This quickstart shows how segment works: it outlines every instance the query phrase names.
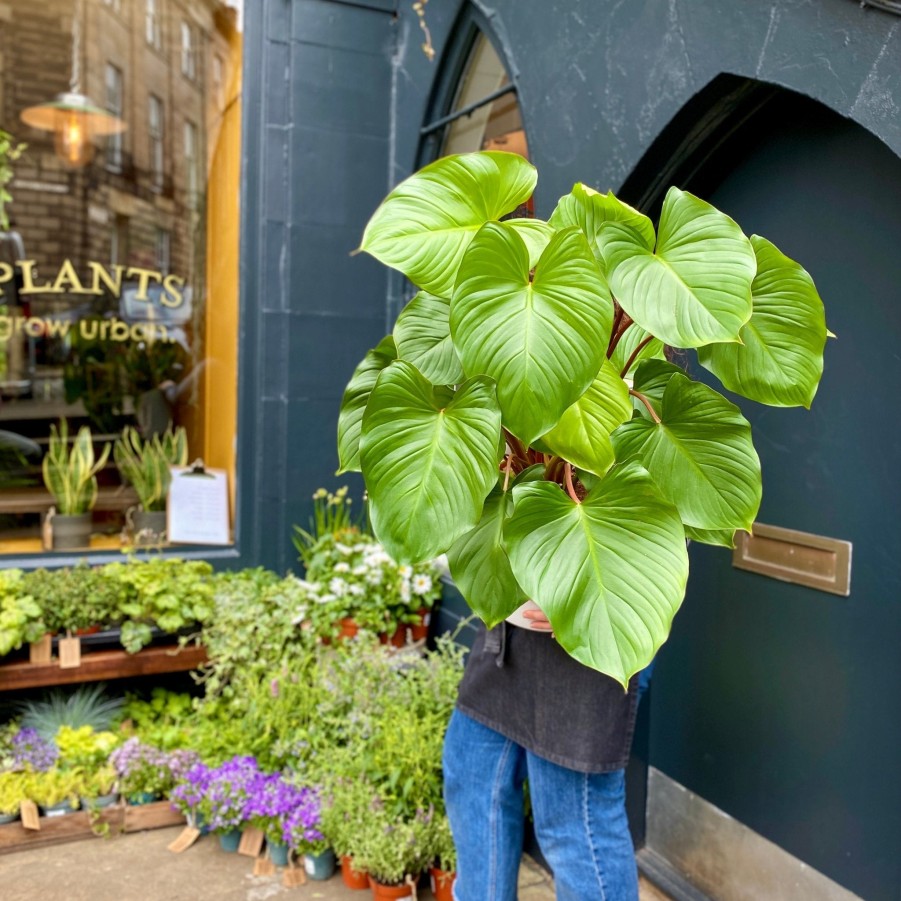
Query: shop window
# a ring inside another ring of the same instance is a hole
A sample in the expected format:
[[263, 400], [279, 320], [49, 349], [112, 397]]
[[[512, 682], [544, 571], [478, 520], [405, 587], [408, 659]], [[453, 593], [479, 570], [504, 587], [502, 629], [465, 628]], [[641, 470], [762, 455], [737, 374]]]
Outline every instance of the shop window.
[[[66, 421], [70, 440], [87, 425], [98, 457], [132, 426], [147, 440], [171, 427], [185, 429], [190, 462], [201, 458], [207, 468], [225, 473], [229, 492], [229, 516], [234, 516], [234, 453], [237, 416], [238, 233], [241, 41], [239, 0], [179, 0], [178, 9], [189, 29], [163, 28], [164, 0], [54, 0], [52, 17], [35, 0], [5, 0], [0, 43], [0, 129], [28, 147], [10, 165], [9, 228], [0, 231], [0, 555], [51, 554], [53, 517], [46, 528], [46, 513], [56, 503], [41, 474], [54, 426]], [[97, 474], [99, 491], [91, 515], [91, 533], [77, 553], [116, 548], [135, 539], [130, 512], [141, 500], [111, 455]], [[202, 46], [218, 61], [216, 72], [205, 75], [198, 52]], [[64, 93], [76, 98], [61, 116], [56, 95]], [[54, 52], [35, 57], [34, 46], [54, 47]], [[111, 26], [110, 11], [122, 13]]]
[[[106, 67], [106, 109], [112, 116], [122, 119], [123, 115], [123, 72], [114, 65], [108, 63]], [[109, 170], [115, 172], [121, 171], [122, 161], [123, 132], [117, 132], [108, 136], [106, 150], [106, 165]]]

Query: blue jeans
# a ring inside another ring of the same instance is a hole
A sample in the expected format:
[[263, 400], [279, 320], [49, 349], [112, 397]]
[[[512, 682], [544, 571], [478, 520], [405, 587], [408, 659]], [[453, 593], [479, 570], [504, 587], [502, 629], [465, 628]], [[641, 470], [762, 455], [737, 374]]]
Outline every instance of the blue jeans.
[[446, 805], [458, 854], [457, 879], [454, 889], [456, 901], [516, 901], [518, 874], [524, 835], [523, 783], [527, 777], [535, 830], [540, 847], [553, 872], [557, 901], [638, 901], [637, 869], [625, 809], [624, 770], [601, 774], [585, 774], [551, 763], [460, 712], [454, 711], [445, 740], [443, 761]]

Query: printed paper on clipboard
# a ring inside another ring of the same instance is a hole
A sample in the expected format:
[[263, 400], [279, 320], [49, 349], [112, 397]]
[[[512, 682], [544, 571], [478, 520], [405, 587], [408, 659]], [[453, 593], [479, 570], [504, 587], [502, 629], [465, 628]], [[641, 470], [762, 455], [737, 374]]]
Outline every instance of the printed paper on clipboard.
[[224, 470], [206, 469], [201, 463], [185, 467], [170, 467], [172, 476], [169, 490], [167, 508], [167, 532], [169, 541], [173, 543], [226, 545], [230, 543], [227, 474]]

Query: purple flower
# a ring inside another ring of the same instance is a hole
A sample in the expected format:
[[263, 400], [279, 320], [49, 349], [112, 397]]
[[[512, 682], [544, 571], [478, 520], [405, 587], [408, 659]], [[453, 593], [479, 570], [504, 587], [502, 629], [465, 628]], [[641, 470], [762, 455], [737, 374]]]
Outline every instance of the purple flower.
[[53, 742], [42, 738], [35, 728], [23, 728], [12, 739], [13, 764], [12, 769], [18, 771], [29, 769], [37, 771], [47, 771], [53, 767], [59, 756], [59, 750]]

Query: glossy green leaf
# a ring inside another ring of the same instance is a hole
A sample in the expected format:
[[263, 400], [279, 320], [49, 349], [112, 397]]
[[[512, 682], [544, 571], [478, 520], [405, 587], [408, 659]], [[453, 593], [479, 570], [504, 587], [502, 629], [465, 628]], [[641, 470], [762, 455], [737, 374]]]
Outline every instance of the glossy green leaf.
[[823, 352], [827, 335], [823, 305], [810, 275], [797, 263], [787, 257], [765, 238], [754, 235], [751, 240], [757, 259], [757, 273], [752, 284], [753, 314], [740, 333], [742, 345], [710, 345], [700, 349], [698, 355], [701, 364], [716, 375], [728, 390], [768, 405], [810, 407], [823, 371]]
[[564, 412], [556, 426], [542, 438], [543, 442], [552, 452], [582, 469], [601, 475], [613, 464], [614, 456], [610, 435], [615, 428], [630, 418], [632, 411], [628, 388], [612, 365], [605, 360], [598, 375], [583, 395]]
[[505, 226], [512, 229], [522, 238], [528, 249], [530, 268], [534, 268], [555, 233], [555, 229], [546, 222], [537, 219], [523, 218], [504, 220]]
[[448, 549], [447, 554], [450, 571], [456, 585], [471, 608], [490, 628], [504, 620], [527, 599], [514, 577], [504, 545], [503, 528], [513, 508], [512, 494], [496, 487], [486, 500], [478, 526], [460, 538]]
[[[610, 361], [617, 371], [628, 377], [633, 375], [637, 367], [642, 361], [650, 359], [664, 359], [664, 343], [656, 338], [651, 337], [648, 332], [636, 324], [632, 324], [625, 332], [617, 343], [611, 356]], [[650, 341], [639, 349], [640, 345], [650, 336]], [[633, 354], [637, 349], [637, 353], [633, 359]], [[628, 370], [624, 371], [626, 367], [629, 362]]]
[[402, 272], [419, 287], [439, 296], [450, 296], [460, 262], [469, 243], [485, 222], [498, 219], [531, 197], [537, 180], [535, 168], [520, 155], [506, 152], [480, 152], [443, 157], [409, 177], [394, 189], [376, 210], [365, 229], [360, 248], [389, 266]]
[[387, 335], [374, 349], [370, 350], [355, 370], [344, 392], [339, 414], [337, 437], [339, 460], [339, 468], [336, 474], [360, 470], [359, 447], [361, 426], [364, 412], [372, 389], [380, 373], [396, 359], [396, 349], [394, 339]]
[[612, 306], [604, 290], [602, 278], [583, 234], [573, 227], [556, 233], [540, 258], [531, 279], [528, 249], [518, 234], [504, 223], [487, 223], [474, 238], [461, 265], [450, 309], [451, 334], [467, 375], [486, 374], [496, 381], [505, 426], [527, 445], [551, 429], [592, 382], [602, 365], [612, 323]]
[[750, 426], [736, 406], [712, 389], [677, 373], [670, 378], [662, 397], [659, 424], [639, 416], [614, 431], [612, 438], [618, 461], [638, 460], [650, 473], [665, 496], [674, 503], [686, 525], [705, 530], [750, 529], [759, 507], [761, 496], [760, 463], [752, 443]]
[[449, 325], [450, 301], [421, 290], [399, 314], [393, 333], [397, 346], [398, 358], [410, 362], [432, 383], [438, 385], [456, 384], [464, 380], [463, 369], [451, 339]]
[[731, 549], [735, 547], [735, 530], [728, 529], [724, 530], [707, 530], [697, 529], [689, 526], [685, 526], [686, 537], [698, 542], [710, 545], [726, 547]]
[[619, 222], [633, 228], [639, 235], [645, 247], [653, 251], [655, 240], [654, 228], [651, 219], [617, 198], [610, 191], [605, 195], [581, 183], [576, 183], [570, 194], [561, 197], [556, 208], [549, 219], [549, 223], [558, 230], [572, 225], [579, 227], [594, 248], [602, 226], [605, 222]]
[[497, 481], [501, 419], [493, 382], [484, 376], [468, 380], [456, 391], [432, 386], [412, 364], [400, 360], [383, 371], [371, 393], [364, 416], [360, 444], [362, 469], [370, 499], [370, 519], [374, 534], [394, 558], [403, 562], [419, 562], [443, 553], [461, 535], [477, 526], [485, 499]]
[[[665, 360], [651, 360], [642, 362], [636, 371], [633, 383], [633, 388], [649, 399], [657, 412], [659, 413], [666, 388], [674, 375], [686, 373], [681, 368]], [[635, 400], [635, 408], [645, 416], [650, 416], [641, 401]]]
[[547, 482], [527, 484], [514, 489], [515, 510], [505, 530], [508, 553], [517, 582], [548, 616], [559, 644], [578, 661], [610, 676], [626, 687], [631, 676], [646, 666], [668, 635], [671, 621], [683, 598], [688, 572], [684, 531], [675, 508], [661, 497], [655, 484], [641, 466], [634, 464], [614, 467], [577, 505], [557, 485]]
[[672, 187], [666, 196], [659, 225], [656, 254], [647, 249], [640, 234], [628, 226], [615, 222], [602, 225], [598, 240], [605, 261], [609, 286], [620, 304], [636, 323], [668, 344], [681, 348], [698, 347], [714, 342], [738, 341], [741, 328], [751, 317], [751, 283], [756, 270], [756, 260], [750, 242], [735, 222], [712, 206], [688, 193]]

